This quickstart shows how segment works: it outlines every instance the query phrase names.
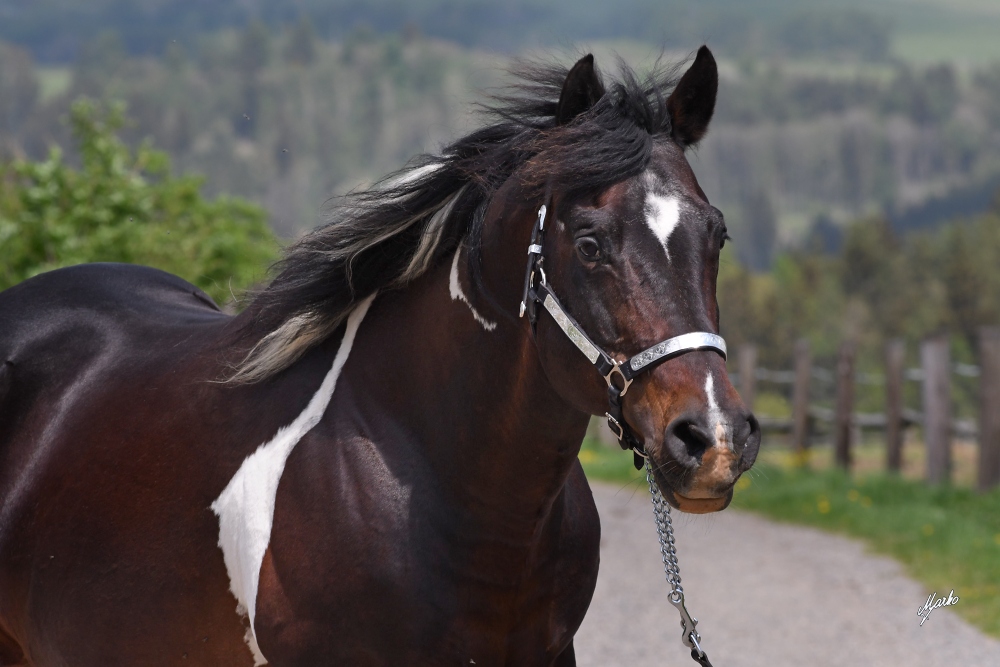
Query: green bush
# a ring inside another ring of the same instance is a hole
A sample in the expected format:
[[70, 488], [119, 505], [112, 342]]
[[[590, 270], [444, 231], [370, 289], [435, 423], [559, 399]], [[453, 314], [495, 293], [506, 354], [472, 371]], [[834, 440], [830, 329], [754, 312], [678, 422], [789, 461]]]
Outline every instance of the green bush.
[[39, 273], [67, 265], [99, 261], [145, 264], [179, 275], [205, 290], [217, 301], [224, 302], [234, 293], [249, 286], [276, 256], [278, 245], [261, 207], [241, 199], [222, 197], [209, 201], [201, 196], [202, 178], [188, 175], [172, 177], [168, 156], [145, 143], [133, 152], [115, 134], [125, 122], [121, 105], [102, 108], [84, 99], [73, 104], [70, 119], [80, 158], [79, 170], [67, 164], [60, 150], [54, 147], [43, 162], [16, 160], [0, 166], [0, 290]]

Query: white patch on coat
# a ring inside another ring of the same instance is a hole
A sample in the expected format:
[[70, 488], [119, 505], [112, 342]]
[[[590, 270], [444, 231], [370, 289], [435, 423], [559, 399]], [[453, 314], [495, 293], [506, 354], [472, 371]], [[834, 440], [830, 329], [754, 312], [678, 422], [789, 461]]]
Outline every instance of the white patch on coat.
[[254, 625], [261, 564], [270, 540], [277, 488], [288, 457], [297, 443], [321, 420], [331, 399], [339, 376], [348, 358], [360, 324], [374, 299], [374, 294], [357, 306], [347, 319], [346, 329], [331, 368], [309, 403], [293, 422], [279, 429], [273, 437], [245, 459], [236, 474], [210, 507], [219, 518], [220, 530], [219, 545], [223, 552], [231, 589], [238, 603], [237, 613], [249, 615], [250, 633], [247, 642], [258, 665], [267, 663], [257, 645]]
[[677, 198], [655, 194], [651, 192], [647, 196], [645, 207], [646, 223], [660, 242], [664, 249], [669, 260], [668, 242], [672, 233], [680, 221], [680, 203]]
[[268, 662], [261, 652], [255, 638], [252, 628], [247, 628], [244, 636], [244, 640], [254, 658], [254, 667], [260, 667], [269, 663]]
[[488, 332], [494, 331], [497, 325], [496, 322], [489, 321], [479, 314], [462, 290], [459, 278], [459, 259], [461, 252], [461, 246], [456, 252], [453, 259], [451, 267], [449, 285], [450, 294], [453, 301], [458, 300], [464, 302], [470, 309], [475, 320]]

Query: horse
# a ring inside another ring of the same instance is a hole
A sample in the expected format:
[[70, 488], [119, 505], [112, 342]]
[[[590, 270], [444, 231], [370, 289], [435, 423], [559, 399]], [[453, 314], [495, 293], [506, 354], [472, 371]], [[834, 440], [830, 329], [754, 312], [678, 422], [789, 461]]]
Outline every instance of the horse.
[[575, 666], [574, 640], [592, 597], [598, 573], [600, 523], [578, 455], [591, 415], [610, 413], [626, 445], [644, 458], [669, 505], [694, 513], [723, 510], [759, 448], [760, 430], [727, 378], [715, 288], [726, 222], [699, 186], [684, 153], [704, 136], [715, 107], [719, 76], [712, 53], [702, 46], [690, 66], [604, 77], [589, 54], [569, 68], [535, 63], [519, 68], [520, 83], [492, 98], [483, 127], [347, 198], [326, 223], [294, 243], [237, 316], [224, 314], [206, 294], [179, 278], [145, 266], [84, 264], [41, 274], [0, 293], [0, 664], [38, 667], [117, 665], [382, 665]]

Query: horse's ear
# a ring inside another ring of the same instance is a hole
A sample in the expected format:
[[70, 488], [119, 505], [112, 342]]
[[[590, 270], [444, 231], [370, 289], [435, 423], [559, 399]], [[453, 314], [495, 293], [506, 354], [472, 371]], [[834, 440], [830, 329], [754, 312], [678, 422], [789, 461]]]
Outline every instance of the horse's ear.
[[563, 86], [557, 108], [556, 117], [556, 125], [563, 125], [571, 121], [579, 115], [593, 107], [604, 94], [605, 90], [594, 65], [594, 58], [592, 54], [588, 54], [579, 60], [569, 72]]
[[718, 85], [718, 73], [716, 61], [707, 46], [702, 45], [698, 51], [694, 62], [681, 79], [667, 101], [667, 106], [671, 119], [673, 139], [683, 148], [696, 144], [706, 133], [715, 108]]

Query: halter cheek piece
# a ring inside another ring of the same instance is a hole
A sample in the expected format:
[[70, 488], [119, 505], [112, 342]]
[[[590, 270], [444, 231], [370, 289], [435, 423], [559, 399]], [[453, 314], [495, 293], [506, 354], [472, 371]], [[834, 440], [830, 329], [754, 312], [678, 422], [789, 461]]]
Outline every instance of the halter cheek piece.
[[[608, 386], [608, 409], [606, 413], [608, 424], [623, 450], [632, 449], [636, 470], [640, 470], [647, 455], [642, 444], [624, 418], [622, 400], [632, 382], [637, 376], [667, 360], [692, 351], [711, 350], [718, 352], [725, 360], [727, 351], [724, 339], [717, 334], [706, 332], [692, 332], [665, 340], [621, 362], [614, 359], [593, 342], [563, 307], [548, 285], [543, 266], [542, 250], [548, 206], [542, 204], [532, 232], [520, 311], [521, 318], [527, 313], [533, 332], [537, 324], [539, 304], [546, 310], [574, 345], [584, 354], [606, 381]], [[538, 274], [538, 284], [534, 283]]]

